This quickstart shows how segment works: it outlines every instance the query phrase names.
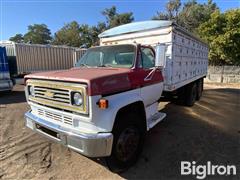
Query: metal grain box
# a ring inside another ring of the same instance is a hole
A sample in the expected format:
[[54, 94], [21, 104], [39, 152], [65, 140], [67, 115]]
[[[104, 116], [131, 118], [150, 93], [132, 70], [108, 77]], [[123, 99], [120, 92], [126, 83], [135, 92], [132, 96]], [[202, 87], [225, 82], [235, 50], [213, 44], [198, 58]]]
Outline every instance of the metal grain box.
[[113, 28], [104, 32], [99, 35], [101, 45], [121, 44], [132, 43], [139, 43], [139, 44], [155, 46], [160, 43], [166, 44], [166, 65], [163, 70], [164, 80], [164, 91], [173, 91], [189, 83], [201, 78], [206, 77], [207, 73], [208, 63], [208, 46], [203, 42], [192, 34], [187, 31], [171, 21], [144, 21], [142, 22], [132, 23]]

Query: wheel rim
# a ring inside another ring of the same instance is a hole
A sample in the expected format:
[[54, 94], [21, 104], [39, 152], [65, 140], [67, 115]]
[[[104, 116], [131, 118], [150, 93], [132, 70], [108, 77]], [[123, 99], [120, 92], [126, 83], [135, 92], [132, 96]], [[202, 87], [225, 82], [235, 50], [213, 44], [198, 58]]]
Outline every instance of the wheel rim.
[[140, 138], [140, 134], [138, 130], [135, 128], [126, 128], [120, 135], [116, 144], [116, 151], [118, 159], [124, 162], [129, 160], [133, 157], [136, 152], [138, 148]]

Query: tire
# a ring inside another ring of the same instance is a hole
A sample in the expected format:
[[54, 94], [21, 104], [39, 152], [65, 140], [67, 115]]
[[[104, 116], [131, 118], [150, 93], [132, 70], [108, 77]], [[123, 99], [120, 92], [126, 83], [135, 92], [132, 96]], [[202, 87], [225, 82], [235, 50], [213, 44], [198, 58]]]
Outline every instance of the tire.
[[190, 84], [189, 84], [186, 89], [185, 105], [190, 107], [193, 106], [196, 100], [197, 94], [197, 86], [195, 82]]
[[186, 94], [185, 90], [186, 92], [186, 88], [185, 87], [181, 87], [183, 88], [178, 89], [177, 94], [177, 98], [175, 102], [177, 105], [185, 105]]
[[203, 79], [199, 79], [197, 85], [197, 94], [196, 99], [197, 101], [200, 100], [201, 96], [202, 96], [203, 88]]
[[113, 172], [119, 173], [124, 171], [126, 170], [134, 164], [135, 164], [138, 159], [140, 154], [141, 154], [143, 147], [145, 134], [145, 130], [141, 127], [141, 123], [139, 123], [139, 120], [136, 115], [127, 113], [124, 113], [124, 115], [122, 114], [117, 117], [114, 127], [112, 132], [114, 137], [113, 141], [113, 145], [112, 152], [110, 156], [105, 158], [106, 159], [106, 163], [109, 169]]

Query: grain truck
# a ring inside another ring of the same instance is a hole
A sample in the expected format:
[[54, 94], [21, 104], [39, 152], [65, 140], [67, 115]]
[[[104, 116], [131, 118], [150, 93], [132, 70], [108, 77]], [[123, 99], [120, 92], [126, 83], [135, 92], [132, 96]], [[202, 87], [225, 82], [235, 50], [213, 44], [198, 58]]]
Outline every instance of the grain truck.
[[162, 96], [175, 96], [181, 101], [183, 105], [192, 106], [196, 100], [200, 99], [203, 89], [203, 80], [207, 73], [208, 59], [208, 48], [206, 44], [173, 22], [169, 21], [146, 21], [131, 23], [110, 29], [100, 34], [100, 46], [89, 48], [82, 58], [76, 63], [75, 67], [68, 70], [38, 73], [25, 76], [26, 86], [25, 90], [27, 100], [31, 108], [25, 115], [26, 119], [26, 126], [34, 131], [66, 146], [71, 149], [88, 157], [103, 157], [111, 171], [117, 172], [125, 170], [136, 162], [143, 147], [145, 134], [165, 117], [166, 113], [158, 111], [158, 105]]

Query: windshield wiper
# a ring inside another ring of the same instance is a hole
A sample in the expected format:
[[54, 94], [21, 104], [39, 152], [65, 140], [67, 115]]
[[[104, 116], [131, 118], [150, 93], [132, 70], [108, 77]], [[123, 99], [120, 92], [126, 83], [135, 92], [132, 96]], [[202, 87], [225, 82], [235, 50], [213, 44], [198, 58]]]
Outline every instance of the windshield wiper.
[[103, 64], [98, 66], [96, 67], [113, 67], [111, 65], [107, 64]]
[[83, 63], [79, 65], [82, 66], [89, 67], [87, 64]]

